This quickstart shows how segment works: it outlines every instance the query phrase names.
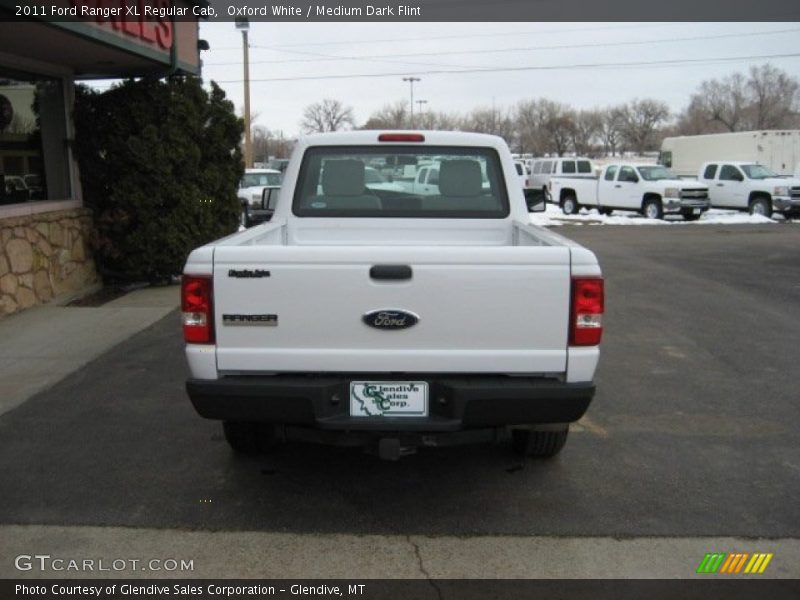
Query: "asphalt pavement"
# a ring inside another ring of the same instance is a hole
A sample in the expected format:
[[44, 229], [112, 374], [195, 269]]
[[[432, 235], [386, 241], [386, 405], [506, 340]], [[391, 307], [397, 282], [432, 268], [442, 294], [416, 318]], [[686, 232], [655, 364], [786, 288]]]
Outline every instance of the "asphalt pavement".
[[[714, 551], [780, 548], [771, 570], [783, 576], [800, 576], [800, 435], [800, 402], [795, 380], [800, 332], [800, 229], [789, 224], [764, 226], [654, 227], [566, 227], [556, 230], [596, 251], [605, 273], [607, 300], [603, 351], [597, 377], [598, 393], [585, 419], [575, 427], [563, 452], [553, 461], [520, 460], [501, 444], [424, 450], [393, 464], [355, 450], [289, 443], [268, 457], [244, 459], [233, 455], [222, 438], [220, 425], [196, 416], [183, 390], [186, 369], [177, 311], [165, 317], [0, 417], [0, 522], [3, 556], [56, 537], [53, 532], [73, 531], [83, 541], [103, 532], [171, 531], [176, 541], [201, 532], [226, 536], [246, 531], [273, 540], [342, 540], [351, 540], [363, 553], [390, 552], [394, 543], [413, 574], [425, 552], [443, 566], [436, 574], [485, 573], [488, 557], [528, 551], [540, 554], [547, 539], [566, 553], [597, 543], [608, 558], [573, 562], [573, 576], [624, 576], [609, 565], [663, 543], [661, 554], [678, 561], [672, 570], [658, 560], [639, 576], [691, 576], [704, 552]], [[546, 563], [532, 558], [508, 573], [535, 573]], [[476, 559], [471, 572], [458, 557]], [[0, 576], [15, 575], [3, 562]], [[470, 555], [469, 544], [484, 544]], [[449, 572], [443, 557], [454, 557]]]

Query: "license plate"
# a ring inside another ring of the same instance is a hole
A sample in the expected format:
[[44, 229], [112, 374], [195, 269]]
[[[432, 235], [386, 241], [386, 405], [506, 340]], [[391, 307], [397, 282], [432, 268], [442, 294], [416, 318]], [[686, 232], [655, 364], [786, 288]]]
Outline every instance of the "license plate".
[[423, 417], [428, 415], [428, 382], [415, 381], [411, 382], [405, 381], [394, 382], [384, 381], [379, 382], [363, 381], [353, 381], [350, 385], [350, 414], [354, 417]]
[[701, 209], [697, 208], [696, 208], [692, 211], [694, 215], [698, 215], [701, 214]]

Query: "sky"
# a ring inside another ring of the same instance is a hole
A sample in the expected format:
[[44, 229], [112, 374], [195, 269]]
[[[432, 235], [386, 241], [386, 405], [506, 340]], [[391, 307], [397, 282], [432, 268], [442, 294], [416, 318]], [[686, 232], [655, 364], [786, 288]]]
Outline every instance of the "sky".
[[[402, 77], [420, 77], [414, 85], [414, 99], [427, 101], [413, 109], [466, 113], [476, 107], [509, 108], [524, 99], [544, 97], [586, 109], [623, 103], [636, 98], [652, 97], [664, 101], [675, 112], [683, 109], [700, 82], [768, 62], [800, 79], [800, 23], [301, 23], [250, 23], [251, 114], [258, 116], [252, 122], [291, 137], [298, 135], [304, 107], [330, 97], [352, 107], [359, 125], [386, 104], [410, 100], [410, 86]], [[242, 35], [232, 23], [201, 23], [199, 35], [210, 43], [210, 50], [201, 53], [204, 79], [218, 81], [241, 114], [243, 107]], [[795, 54], [791, 57], [757, 58], [757, 56]], [[734, 59], [715, 62], [710, 59]]]

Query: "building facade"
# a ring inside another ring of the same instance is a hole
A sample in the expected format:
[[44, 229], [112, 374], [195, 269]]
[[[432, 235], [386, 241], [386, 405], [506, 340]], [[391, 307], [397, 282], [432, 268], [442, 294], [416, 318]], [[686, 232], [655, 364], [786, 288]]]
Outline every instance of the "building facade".
[[[197, 18], [85, 16], [50, 18], [34, 15], [23, 18], [15, 15], [19, 2], [0, 0], [0, 318], [38, 304], [75, 297], [100, 283], [91, 254], [92, 218], [90, 210], [83, 205], [78, 168], [72, 149], [74, 134], [72, 111], [76, 81], [133, 77], [151, 74], [200, 74]], [[119, 5], [122, 14], [126, 5], [150, 3], [166, 8], [175, 5], [192, 15], [191, 7], [202, 3], [179, 0], [66, 0], [62, 3], [68, 15], [72, 8]]]

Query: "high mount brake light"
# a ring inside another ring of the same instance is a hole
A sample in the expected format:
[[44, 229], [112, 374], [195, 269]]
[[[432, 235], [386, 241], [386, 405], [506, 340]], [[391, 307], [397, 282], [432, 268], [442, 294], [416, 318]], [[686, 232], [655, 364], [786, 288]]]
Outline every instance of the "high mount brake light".
[[378, 142], [425, 142], [425, 136], [418, 133], [383, 133], [378, 136]]
[[210, 276], [199, 276], [183, 275], [181, 286], [181, 295], [182, 317], [184, 338], [187, 343], [214, 344], [213, 311], [213, 284]]
[[569, 342], [569, 346], [593, 346], [599, 344], [602, 336], [602, 315], [604, 311], [604, 282], [602, 278], [588, 278], [576, 277], [572, 279]]

